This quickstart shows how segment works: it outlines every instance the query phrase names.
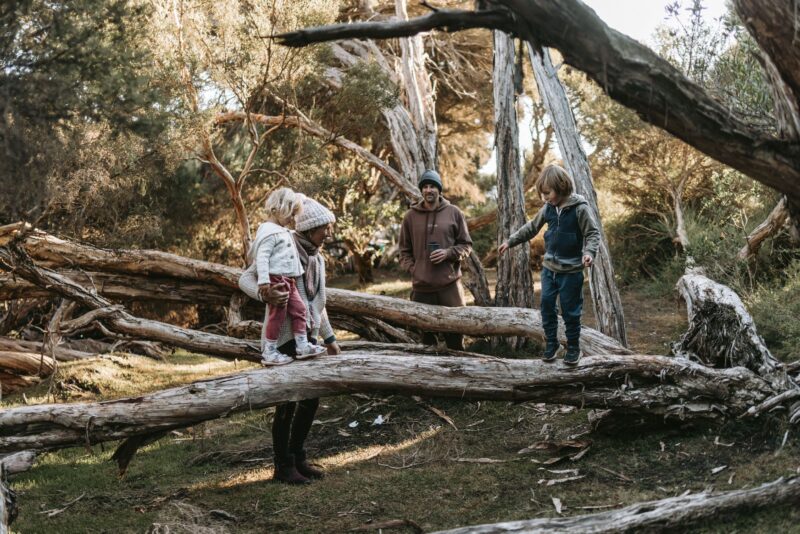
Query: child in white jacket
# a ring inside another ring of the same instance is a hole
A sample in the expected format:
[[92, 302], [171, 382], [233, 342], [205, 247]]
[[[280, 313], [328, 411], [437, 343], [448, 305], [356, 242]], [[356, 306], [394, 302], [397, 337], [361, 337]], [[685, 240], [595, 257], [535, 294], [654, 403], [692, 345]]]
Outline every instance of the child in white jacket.
[[292, 362], [292, 358], [277, 351], [277, 341], [282, 325], [287, 319], [291, 320], [292, 331], [296, 345], [296, 358], [305, 359], [324, 353], [325, 348], [309, 343], [306, 332], [307, 316], [306, 307], [297, 289], [296, 278], [304, 273], [294, 240], [287, 226], [292, 226], [296, 215], [302, 210], [302, 196], [287, 188], [280, 188], [272, 193], [267, 200], [266, 207], [268, 214], [266, 221], [259, 226], [256, 236], [248, 252], [248, 263], [256, 268], [258, 280], [259, 292], [267, 291], [272, 284], [289, 290], [288, 302], [284, 306], [268, 305], [268, 313], [263, 331], [262, 364], [266, 366], [281, 365]]

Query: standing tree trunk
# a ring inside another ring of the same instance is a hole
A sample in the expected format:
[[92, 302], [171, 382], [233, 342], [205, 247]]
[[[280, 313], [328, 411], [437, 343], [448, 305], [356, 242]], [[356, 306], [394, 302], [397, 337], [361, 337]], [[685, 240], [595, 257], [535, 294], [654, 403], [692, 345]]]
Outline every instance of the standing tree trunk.
[[603, 230], [587, 157], [582, 147], [573, 115], [564, 89], [551, 62], [549, 51], [542, 49], [537, 50], [528, 42], [528, 50], [540, 94], [554, 124], [559, 145], [567, 169], [574, 180], [577, 192], [586, 198], [600, 230], [601, 236], [601, 243], [589, 276], [593, 307], [600, 331], [620, 341], [623, 345], [627, 346], [627, 340], [623, 309], [615, 279], [607, 241]]
[[[436, 169], [438, 160], [437, 151], [437, 128], [433, 90], [429, 74], [425, 65], [425, 56], [422, 36], [418, 34], [410, 37], [399, 39], [401, 53], [399, 73], [404, 91], [407, 107], [411, 117], [416, 135], [416, 143], [422, 159], [414, 162], [416, 169], [415, 180], [425, 169]], [[408, 20], [406, 0], [397, 0], [395, 4], [397, 17], [402, 20]]]
[[[515, 59], [514, 42], [511, 36], [501, 31], [494, 31], [494, 56], [493, 83], [495, 118], [495, 143], [497, 163], [498, 243], [507, 240], [511, 234], [525, 223], [524, 193], [520, 168], [519, 140], [514, 88], [514, 71]], [[529, 246], [514, 247], [498, 261], [495, 306], [511, 307], [534, 308], [534, 292], [529, 259]], [[512, 339], [508, 341], [514, 347], [518, 347], [522, 340]]]

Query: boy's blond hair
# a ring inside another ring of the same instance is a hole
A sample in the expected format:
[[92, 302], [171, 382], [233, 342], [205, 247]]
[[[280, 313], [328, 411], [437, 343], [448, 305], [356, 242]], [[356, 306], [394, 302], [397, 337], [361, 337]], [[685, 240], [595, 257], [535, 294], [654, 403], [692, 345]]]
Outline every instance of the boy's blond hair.
[[575, 191], [574, 183], [567, 171], [560, 166], [552, 164], [544, 168], [537, 179], [536, 185], [536, 189], [539, 195], [543, 196], [543, 190], [546, 189], [554, 192], [561, 197], [568, 197]]
[[302, 201], [304, 196], [295, 192], [289, 188], [281, 187], [270, 194], [265, 204], [265, 207], [270, 216], [280, 220], [294, 219], [302, 210]]

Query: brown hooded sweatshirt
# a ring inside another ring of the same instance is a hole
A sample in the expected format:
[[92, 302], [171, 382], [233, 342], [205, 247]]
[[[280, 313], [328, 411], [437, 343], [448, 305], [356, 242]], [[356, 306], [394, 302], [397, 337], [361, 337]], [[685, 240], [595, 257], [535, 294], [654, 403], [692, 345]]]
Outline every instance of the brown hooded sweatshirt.
[[[471, 254], [472, 243], [464, 216], [461, 211], [440, 195], [438, 206], [432, 210], [426, 209], [423, 201], [413, 204], [405, 215], [402, 225], [399, 240], [400, 264], [407, 272], [411, 273], [413, 290], [419, 292], [434, 292], [448, 286], [461, 278], [460, 262]], [[448, 251], [447, 259], [438, 264], [433, 264], [429, 258], [431, 251], [428, 246], [431, 242], [438, 242], [441, 249]]]

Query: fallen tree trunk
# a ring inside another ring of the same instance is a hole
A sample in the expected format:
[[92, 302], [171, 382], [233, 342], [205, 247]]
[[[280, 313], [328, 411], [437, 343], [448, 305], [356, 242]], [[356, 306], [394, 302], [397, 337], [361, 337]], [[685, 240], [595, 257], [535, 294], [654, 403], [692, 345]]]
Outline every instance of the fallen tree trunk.
[[413, 344], [419, 342], [406, 331], [395, 327], [379, 319], [364, 316], [360, 317], [330, 312], [329, 319], [333, 327], [354, 333], [366, 340], [385, 343], [402, 343]]
[[[68, 269], [59, 269], [59, 273], [67, 277], [84, 287], [95, 289], [98, 293], [114, 300], [131, 301], [162, 301], [187, 304], [215, 305], [225, 303], [229, 300], [235, 288], [228, 286], [221, 286], [206, 282], [188, 280], [171, 277], [160, 277]], [[0, 274], [0, 300], [51, 297], [52, 293], [45, 288], [39, 287], [21, 278], [6, 274]]]
[[677, 282], [677, 289], [686, 302], [689, 327], [687, 331], [673, 349], [674, 352], [716, 367], [731, 367], [740, 366], [751, 370], [770, 382], [777, 391], [782, 391], [791, 386], [782, 363], [773, 357], [758, 334], [753, 320], [736, 293], [729, 288], [697, 273], [687, 273]]
[[614, 533], [646, 530], [647, 532], [682, 531], [687, 526], [705, 519], [716, 518], [724, 514], [745, 509], [757, 509], [800, 501], [800, 478], [792, 477], [788, 479], [782, 478], [755, 488], [713, 493], [705, 492], [652, 501], [637, 503], [617, 510], [571, 517], [548, 518], [479, 525], [437, 532], [437, 534], [528, 533]]
[[49, 288], [66, 298], [77, 302], [93, 310], [76, 319], [64, 323], [62, 327], [67, 330], [75, 330], [101, 320], [114, 332], [140, 338], [163, 342], [192, 351], [224, 357], [260, 361], [260, 347], [258, 343], [178, 327], [160, 322], [138, 318], [126, 312], [122, 306], [116, 305], [100, 296], [91, 293], [79, 285], [53, 271], [35, 266], [25, 254], [12, 243], [9, 247], [0, 247], [0, 267], [23, 277], [39, 286]]
[[[43, 347], [42, 343], [34, 341], [18, 340], [5, 337], [0, 337], [0, 352], [6, 351], [15, 352], [33, 353], [38, 355], [42, 353]], [[62, 362], [71, 361], [89, 358], [96, 356], [96, 353], [81, 351], [58, 345], [55, 349], [55, 359]]]
[[739, 416], [774, 393], [768, 383], [747, 369], [711, 369], [684, 359], [658, 356], [607, 356], [585, 357], [575, 368], [534, 360], [512, 360], [476, 355], [472, 357], [422, 356], [388, 350], [349, 353], [335, 357], [325, 357], [267, 369], [259, 369], [203, 381], [138, 397], [103, 402], [28, 406], [7, 409], [0, 413], [0, 453], [84, 445], [163, 432], [238, 412], [259, 409], [290, 401], [356, 392], [410, 395], [427, 395], [470, 400], [529, 401], [566, 404], [680, 418], [719, 418], [724, 415]]
[[[474, 306], [455, 308], [447, 308], [422, 304], [384, 296], [370, 295], [344, 290], [330, 289], [328, 293], [328, 311], [376, 317], [389, 322], [434, 332], [456, 332], [473, 336], [513, 336], [528, 337], [544, 340], [544, 334], [540, 311], [526, 308], [499, 308]], [[581, 342], [584, 352], [588, 354], [630, 354], [630, 350], [622, 346], [615, 340], [593, 329], [581, 328]], [[562, 321], [559, 325], [559, 338], [566, 342]]]
[[29, 256], [45, 267], [55, 268], [64, 267], [132, 275], [163, 276], [208, 283], [221, 287], [237, 288], [241, 269], [190, 258], [155, 250], [142, 250], [128, 249], [110, 250], [62, 239], [33, 228], [24, 222], [0, 227], [0, 246], [6, 246], [17, 239]]
[[[22, 243], [26, 251], [35, 259], [56, 266], [69, 265], [126, 274], [147, 275], [140, 266], [147, 263], [151, 271], [174, 278], [172, 287], [162, 278], [156, 287], [149, 287], [145, 279], [129, 282], [138, 289], [139, 298], [150, 295], [156, 300], [170, 299], [180, 287], [186, 296], [190, 286], [182, 281], [194, 271], [199, 275], [193, 280], [228, 291], [220, 296], [219, 304], [227, 305], [232, 294], [238, 291], [240, 269], [186, 258], [158, 251], [109, 251], [61, 240], [37, 231], [32, 232]], [[533, 309], [478, 307], [450, 308], [420, 304], [390, 297], [369, 295], [341, 289], [329, 288], [327, 306], [329, 311], [344, 315], [373, 317], [393, 324], [436, 332], [456, 332], [474, 336], [517, 336], [544, 339], [539, 312]], [[212, 335], [136, 318], [128, 314], [125, 320], [118, 320], [112, 328], [116, 332], [158, 341], [208, 354], [241, 358], [249, 354], [247, 346], [227, 347], [216, 345], [232, 338], [216, 339]], [[76, 298], [73, 292], [79, 290], [81, 303], [93, 309], [112, 307], [110, 302], [90, 294], [87, 290], [61, 274], [50, 271], [45, 280], [36, 281], [35, 274], [17, 273], [37, 286], [57, 291], [68, 298]], [[622, 354], [630, 352], [615, 340], [592, 329], [583, 328], [580, 338], [586, 354]], [[60, 254], [55, 254], [41, 243], [52, 243]], [[214, 295], [214, 290], [207, 290], [205, 296]], [[96, 289], [102, 295], [104, 290], [102, 286]], [[560, 337], [565, 340], [562, 324]], [[480, 293], [489, 291], [485, 286]]]
[[36, 458], [36, 452], [32, 451], [22, 451], [0, 457], [0, 465], [5, 472], [10, 475], [27, 471], [31, 469]]

